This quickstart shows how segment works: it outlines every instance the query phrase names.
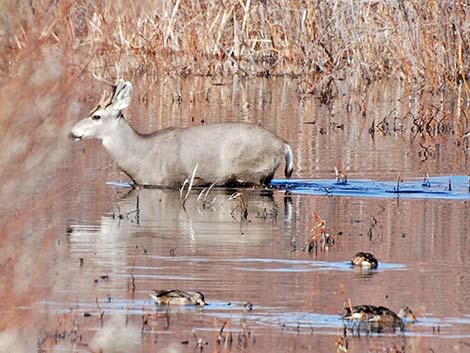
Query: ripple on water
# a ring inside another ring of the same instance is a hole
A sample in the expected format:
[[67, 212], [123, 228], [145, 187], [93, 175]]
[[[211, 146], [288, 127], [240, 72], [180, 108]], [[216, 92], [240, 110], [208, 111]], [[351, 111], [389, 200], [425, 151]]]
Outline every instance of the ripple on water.
[[[160, 256], [151, 256], [152, 258], [169, 262], [179, 262], [201, 264], [206, 264], [217, 263], [218, 266], [223, 265], [229, 266], [235, 270], [258, 272], [301, 272], [324, 271], [336, 271], [357, 272], [358, 268], [351, 265], [350, 261], [346, 262], [316, 261], [312, 260], [285, 259], [263, 258], [228, 258], [222, 259], [218, 258], [214, 259], [197, 257], [175, 256], [170, 257]], [[381, 262], [377, 270], [368, 270], [368, 272], [376, 272], [379, 270], [405, 270], [407, 265], [396, 263], [387, 263]], [[157, 267], [153, 268], [148, 266], [144, 268], [140, 267], [140, 269], [149, 270], [157, 270], [161, 268]], [[239, 266], [233, 267], [234, 263], [239, 264]]]

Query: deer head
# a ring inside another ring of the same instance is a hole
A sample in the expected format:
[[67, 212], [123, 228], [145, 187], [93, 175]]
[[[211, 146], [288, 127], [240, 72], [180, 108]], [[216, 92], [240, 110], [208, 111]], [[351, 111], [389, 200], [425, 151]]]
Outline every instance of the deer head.
[[99, 104], [88, 116], [74, 125], [69, 134], [69, 138], [75, 141], [85, 139], [96, 138], [102, 140], [112, 137], [114, 128], [116, 129], [119, 121], [123, 116], [121, 111], [127, 107], [128, 107], [131, 101], [133, 89], [132, 84], [128, 81], [119, 80], [116, 86], [114, 86], [114, 91], [111, 98], [106, 98], [106, 93], [102, 96]]

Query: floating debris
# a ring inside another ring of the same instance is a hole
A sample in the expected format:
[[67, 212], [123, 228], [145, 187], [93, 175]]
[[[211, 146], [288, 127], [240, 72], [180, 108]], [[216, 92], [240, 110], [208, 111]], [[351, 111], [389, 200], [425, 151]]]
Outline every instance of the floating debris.
[[402, 182], [401, 177], [401, 175], [399, 174], [397, 174], [396, 179], [396, 184], [395, 191], [398, 195], [400, 192], [400, 182]]
[[429, 188], [431, 187], [431, 183], [430, 182], [428, 173], [426, 173], [423, 179], [422, 186], [425, 187]]
[[335, 165], [334, 170], [335, 168], [336, 184], [343, 185], [347, 184], [347, 175], [345, 171], [339, 170]]
[[94, 283], [98, 283], [104, 281], [108, 281], [109, 279], [109, 275], [105, 274], [106, 275], [102, 275], [94, 280]]

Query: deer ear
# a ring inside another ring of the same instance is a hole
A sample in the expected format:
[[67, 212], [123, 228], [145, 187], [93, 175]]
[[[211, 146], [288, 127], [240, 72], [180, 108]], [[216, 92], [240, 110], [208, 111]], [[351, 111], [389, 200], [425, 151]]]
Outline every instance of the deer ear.
[[132, 99], [133, 86], [129, 81], [125, 81], [120, 79], [115, 89], [111, 104], [116, 110], [120, 110], [124, 109], [129, 106]]

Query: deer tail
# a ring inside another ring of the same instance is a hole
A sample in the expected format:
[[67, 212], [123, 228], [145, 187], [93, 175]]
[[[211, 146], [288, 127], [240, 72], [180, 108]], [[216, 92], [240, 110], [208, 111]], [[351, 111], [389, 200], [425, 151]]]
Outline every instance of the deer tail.
[[285, 176], [288, 178], [290, 178], [292, 174], [293, 170], [293, 155], [292, 150], [289, 144], [286, 143], [285, 146]]

